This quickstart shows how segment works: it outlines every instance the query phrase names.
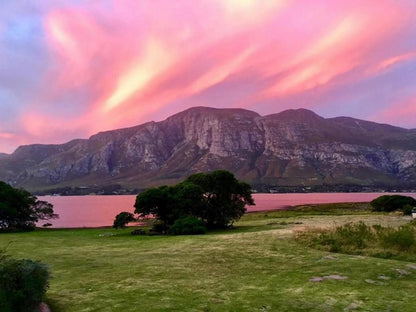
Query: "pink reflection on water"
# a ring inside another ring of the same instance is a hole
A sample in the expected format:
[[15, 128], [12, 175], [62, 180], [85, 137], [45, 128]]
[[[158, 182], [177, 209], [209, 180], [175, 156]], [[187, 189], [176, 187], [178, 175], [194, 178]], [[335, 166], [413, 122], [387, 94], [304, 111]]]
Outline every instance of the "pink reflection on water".
[[[116, 215], [123, 211], [134, 212], [135, 195], [113, 195], [111, 196], [42, 196], [38, 199], [45, 200], [53, 204], [55, 213], [59, 214], [59, 219], [51, 220], [54, 228], [91, 227], [111, 226]], [[275, 210], [282, 209], [289, 206], [308, 204], [344, 202], [367, 202], [387, 193], [292, 193], [290, 194], [253, 194], [256, 205], [247, 207], [248, 212], [258, 211]], [[400, 193], [404, 195], [416, 197], [416, 193]], [[43, 221], [38, 223], [38, 227], [47, 222]]]
[[[58, 214], [60, 218], [48, 221], [53, 224], [53, 227], [61, 228], [82, 227], [91, 227], [112, 226], [115, 216], [122, 211], [134, 212], [135, 195], [126, 196], [118, 195], [113, 195], [111, 196], [40, 196], [39, 199], [48, 201], [54, 205], [54, 212]], [[42, 222], [39, 225], [46, 223]]]

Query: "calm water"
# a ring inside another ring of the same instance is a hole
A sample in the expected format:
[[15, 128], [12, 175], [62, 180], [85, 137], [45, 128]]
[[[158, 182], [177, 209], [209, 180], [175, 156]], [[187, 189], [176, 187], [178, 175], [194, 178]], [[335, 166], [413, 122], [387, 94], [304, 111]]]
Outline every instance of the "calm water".
[[[134, 212], [135, 195], [125, 195], [121, 196], [113, 195], [111, 196], [41, 196], [38, 199], [48, 201], [54, 205], [54, 211], [59, 214], [59, 219], [49, 221], [56, 227], [63, 228], [80, 227], [92, 227], [111, 226], [115, 217], [119, 212], [126, 211]], [[363, 202], [370, 201], [379, 196], [388, 194], [386, 193], [306, 193], [307, 194], [253, 194], [256, 206], [248, 206], [248, 211], [278, 210], [287, 206], [307, 204], [346, 202]], [[401, 193], [405, 195], [416, 197], [416, 193]], [[40, 222], [39, 226], [43, 224], [44, 222]]]

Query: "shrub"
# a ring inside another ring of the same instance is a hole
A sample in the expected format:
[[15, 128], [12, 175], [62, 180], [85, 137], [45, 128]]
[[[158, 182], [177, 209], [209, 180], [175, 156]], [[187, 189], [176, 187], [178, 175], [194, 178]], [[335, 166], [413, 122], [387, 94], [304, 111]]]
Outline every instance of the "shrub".
[[393, 248], [397, 249], [401, 251], [407, 251], [416, 246], [415, 231], [414, 227], [408, 226], [401, 226], [397, 229], [391, 228], [387, 228], [379, 227], [377, 230], [377, 235], [379, 236], [381, 243], [384, 248]]
[[411, 205], [407, 204], [405, 206], [404, 204], [403, 210], [403, 214], [406, 215], [411, 215], [414, 208]]
[[113, 224], [113, 228], [117, 228], [115, 229], [121, 228], [125, 228], [127, 224], [136, 220], [133, 214], [129, 212], [122, 212], [117, 215], [116, 216]]
[[367, 245], [366, 242], [374, 238], [374, 234], [369, 226], [362, 222], [356, 223], [349, 223], [335, 228], [334, 230], [322, 233], [318, 236], [317, 241], [318, 244], [328, 246], [330, 251], [337, 252], [349, 248], [363, 249]]
[[[413, 197], [398, 195], [384, 195], [377, 198], [370, 202], [371, 205], [375, 211], [380, 211], [389, 212], [397, 210], [405, 210], [405, 206], [409, 205], [412, 206], [416, 206], [416, 201]], [[408, 210], [408, 208], [406, 208], [406, 213]], [[412, 212], [410, 211], [409, 215]]]
[[150, 231], [153, 234], [166, 234], [167, 228], [163, 221], [157, 220], [156, 219], [153, 223], [151, 228]]
[[18, 260], [3, 256], [0, 257], [0, 311], [5, 312], [30, 312], [35, 311], [39, 304], [39, 303], [43, 301], [48, 286], [48, 282], [50, 274], [47, 266], [40, 262], [26, 259]]
[[309, 246], [334, 252], [338, 252], [350, 254], [365, 254], [378, 257], [400, 259], [414, 261], [416, 253], [416, 223], [412, 222], [397, 228], [391, 227], [385, 227], [378, 224], [370, 226], [362, 222], [345, 224], [331, 229], [312, 229], [305, 231], [300, 231], [296, 236], [297, 241]]
[[204, 234], [208, 231], [203, 221], [193, 216], [185, 216], [176, 220], [174, 224], [170, 227], [169, 233], [175, 235], [185, 235]]

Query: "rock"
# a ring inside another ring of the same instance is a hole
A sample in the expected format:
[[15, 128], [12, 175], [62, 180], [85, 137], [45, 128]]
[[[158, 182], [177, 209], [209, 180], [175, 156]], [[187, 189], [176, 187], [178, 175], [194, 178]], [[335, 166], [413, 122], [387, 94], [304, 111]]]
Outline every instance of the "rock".
[[396, 271], [399, 275], [404, 276], [409, 275], [412, 273], [403, 269], [399, 269], [397, 268], [392, 270]]
[[387, 285], [387, 283], [377, 281], [370, 279], [365, 279], [365, 282], [369, 284], [380, 285], [380, 286]]
[[378, 279], [385, 280], [389, 280], [392, 278], [383, 275], [379, 275], [378, 278]]
[[321, 282], [325, 280], [325, 279], [340, 280], [345, 280], [349, 278], [347, 276], [335, 275], [327, 275], [329, 276], [318, 277], [314, 277], [310, 278], [309, 282]]
[[325, 276], [322, 278], [326, 279], [341, 280], [345, 280], [349, 278], [347, 276], [335, 275], [327, 275], [329, 276]]
[[345, 308], [344, 309], [345, 312], [356, 310], [360, 308], [363, 304], [363, 302], [361, 301], [356, 301], [351, 303]]
[[416, 265], [412, 264], [408, 264], [407, 266], [406, 264], [406, 267], [412, 269], [416, 270]]
[[49, 307], [46, 303], [43, 302], [39, 304], [38, 311], [41, 312], [51, 312], [50, 308]]
[[338, 260], [338, 258], [334, 256], [330, 255], [326, 255], [328, 256], [324, 256], [323, 259], [330, 260]]
[[322, 277], [313, 277], [308, 280], [311, 282], [321, 282], [325, 279]]

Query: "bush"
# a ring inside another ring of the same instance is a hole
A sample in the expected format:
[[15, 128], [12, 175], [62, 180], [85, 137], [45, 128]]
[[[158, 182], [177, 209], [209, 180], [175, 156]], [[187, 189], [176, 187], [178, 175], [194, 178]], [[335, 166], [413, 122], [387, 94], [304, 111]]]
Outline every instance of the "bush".
[[344, 225], [340, 226], [329, 232], [321, 234], [319, 238], [319, 243], [330, 247], [329, 251], [337, 252], [343, 249], [348, 247], [352, 248], [363, 249], [367, 244], [366, 242], [374, 238], [374, 234], [369, 226], [362, 222], [356, 223], [348, 223]]
[[312, 229], [297, 233], [296, 240], [308, 246], [333, 252], [338, 252], [350, 254], [364, 254], [378, 257], [400, 259], [414, 261], [416, 254], [416, 223], [411, 222], [396, 228], [392, 227], [385, 227], [379, 224], [371, 226], [362, 222], [345, 224], [331, 229]]
[[[397, 210], [402, 210], [405, 212], [410, 214], [407, 205], [412, 206], [410, 207], [416, 206], [416, 201], [413, 197], [398, 195], [384, 195], [377, 198], [370, 202], [371, 205], [375, 211], [380, 211], [389, 212]], [[406, 210], [405, 208], [406, 205]]]
[[203, 221], [193, 216], [185, 216], [176, 220], [174, 224], [170, 227], [169, 233], [175, 235], [185, 235], [204, 234], [208, 231]]
[[404, 204], [403, 210], [403, 214], [406, 215], [411, 215], [414, 208], [411, 205], [407, 204], [405, 206]]
[[153, 234], [154, 235], [162, 234], [166, 234], [168, 228], [166, 226], [163, 222], [159, 220], [155, 220], [152, 224], [152, 226], [149, 232]]
[[122, 212], [117, 215], [116, 216], [113, 224], [113, 228], [117, 228], [115, 229], [121, 228], [125, 228], [127, 224], [136, 220], [133, 214], [129, 212]]
[[0, 255], [0, 311], [5, 312], [29, 312], [36, 311], [39, 303], [43, 301], [48, 286], [48, 282], [50, 274], [47, 266], [43, 263], [27, 259], [19, 260], [14, 259]]
[[415, 228], [408, 225], [406, 226], [401, 226], [397, 229], [391, 228], [385, 228], [379, 227], [376, 234], [380, 237], [381, 243], [384, 248], [393, 248], [397, 249], [401, 251], [409, 251], [411, 248], [416, 246], [416, 241], [415, 237], [416, 233]]

